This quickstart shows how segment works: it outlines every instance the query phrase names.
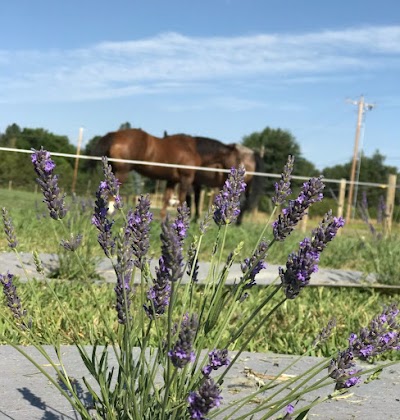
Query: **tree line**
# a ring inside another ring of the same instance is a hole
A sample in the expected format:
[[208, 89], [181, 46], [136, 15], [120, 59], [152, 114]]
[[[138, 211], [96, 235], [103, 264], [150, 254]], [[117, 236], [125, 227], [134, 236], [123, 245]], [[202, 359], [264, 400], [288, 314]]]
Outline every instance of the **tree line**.
[[[289, 154], [295, 156], [295, 164], [293, 175], [306, 176], [318, 176], [322, 172], [316, 169], [315, 165], [304, 157], [299, 144], [294, 136], [290, 131], [277, 128], [266, 127], [263, 131], [252, 133], [242, 139], [242, 144], [259, 152], [263, 157], [265, 165], [265, 172], [280, 174]], [[42, 146], [46, 149], [52, 151], [72, 154], [76, 154], [76, 146], [72, 145], [67, 136], [58, 135], [41, 128], [21, 128], [15, 123], [8, 126], [4, 133], [0, 133], [0, 146], [21, 149], [38, 149]], [[0, 187], [6, 188], [11, 179], [15, 188], [22, 188], [33, 189], [35, 184], [33, 170], [25, 153], [2, 152], [0, 162]], [[389, 174], [398, 174], [397, 167], [386, 165], [384, 156], [377, 149], [372, 156], [362, 156], [362, 162], [359, 181], [387, 184]], [[101, 176], [101, 172], [98, 167], [94, 172], [90, 170], [87, 161], [80, 161], [76, 190], [78, 194], [92, 193], [96, 189]], [[62, 176], [59, 183], [67, 192], [71, 189], [75, 159], [60, 157], [53, 157]], [[359, 201], [363, 196], [367, 197], [371, 213], [373, 218], [379, 202], [385, 191], [375, 187], [360, 187], [358, 193]], [[155, 185], [154, 181], [143, 179], [132, 173], [131, 179], [124, 188], [127, 193], [134, 193], [151, 192]], [[336, 179], [349, 179], [352, 161], [346, 163], [324, 168], [322, 173], [325, 178]], [[268, 178], [266, 182], [265, 193], [260, 202], [261, 210], [269, 210], [270, 197], [273, 193], [275, 180]], [[327, 200], [322, 201], [328, 206], [334, 206], [335, 200], [339, 193], [337, 184], [329, 183], [326, 188], [326, 194]], [[87, 142], [81, 153], [90, 155], [93, 146], [100, 136], [95, 136]], [[131, 128], [131, 124], [127, 122], [120, 125], [119, 129]], [[301, 187], [301, 182], [293, 182], [295, 190]], [[396, 204], [400, 204], [400, 197], [396, 197]]]

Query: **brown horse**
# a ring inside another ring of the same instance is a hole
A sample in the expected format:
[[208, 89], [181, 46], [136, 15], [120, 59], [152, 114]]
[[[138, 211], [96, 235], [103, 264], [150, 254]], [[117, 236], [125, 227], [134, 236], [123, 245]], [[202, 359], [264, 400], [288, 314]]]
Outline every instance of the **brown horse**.
[[[164, 164], [194, 166], [200, 166], [202, 160], [197, 152], [194, 139], [186, 135], [176, 135], [163, 139], [155, 137], [140, 129], [129, 129], [109, 133], [99, 139], [92, 151], [92, 155], [101, 156], [107, 156], [114, 159], [145, 161]], [[174, 166], [167, 167], [151, 164], [111, 162], [116, 177], [122, 184], [126, 181], [130, 171], [134, 170], [144, 176], [154, 179], [161, 179], [179, 185], [179, 200], [182, 204], [191, 190], [196, 170]], [[164, 218], [171, 191], [165, 195], [161, 214]]]
[[[245, 146], [237, 144], [225, 144], [217, 140], [204, 137], [195, 137], [197, 152], [204, 157], [208, 157], [209, 162], [212, 155], [217, 155], [223, 157], [218, 161], [219, 165], [208, 165], [204, 163], [202, 166], [208, 166], [220, 169], [229, 169], [240, 166], [238, 164], [243, 164], [247, 172], [264, 172], [264, 164], [263, 160], [259, 154], [251, 149]], [[193, 184], [195, 207], [195, 218], [199, 217], [200, 211], [199, 207], [200, 201], [200, 193], [203, 186], [214, 188], [222, 188], [227, 177], [227, 173], [219, 172], [212, 172], [197, 170], [194, 179]], [[244, 212], [254, 209], [258, 203], [258, 198], [262, 191], [263, 187], [263, 178], [246, 174], [245, 181], [247, 185], [244, 197], [241, 204], [241, 212], [236, 223], [241, 224]]]

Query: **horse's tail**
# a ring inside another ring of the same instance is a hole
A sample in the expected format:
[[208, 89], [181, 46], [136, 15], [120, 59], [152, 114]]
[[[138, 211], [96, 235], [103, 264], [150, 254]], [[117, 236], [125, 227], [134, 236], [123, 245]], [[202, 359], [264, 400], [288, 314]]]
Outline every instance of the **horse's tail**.
[[[249, 194], [248, 198], [247, 209], [251, 211], [255, 209], [258, 206], [259, 198], [265, 191], [265, 177], [257, 175], [254, 175], [251, 182]], [[258, 151], [254, 151], [255, 167], [255, 172], [261, 173], [265, 172], [265, 163], [263, 158]]]

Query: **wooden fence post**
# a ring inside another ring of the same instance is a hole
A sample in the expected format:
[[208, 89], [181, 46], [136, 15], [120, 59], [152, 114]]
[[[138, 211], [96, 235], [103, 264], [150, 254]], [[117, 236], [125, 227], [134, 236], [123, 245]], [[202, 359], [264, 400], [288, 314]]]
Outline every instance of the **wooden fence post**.
[[390, 175], [389, 175], [387, 195], [386, 196], [386, 207], [385, 230], [385, 234], [388, 234], [387, 235], [391, 233], [392, 222], [394, 207], [395, 196], [397, 176], [392, 174]]
[[8, 190], [10, 190], [11, 192], [12, 188], [12, 180], [9, 180], [8, 186]]
[[308, 213], [306, 213], [303, 217], [301, 221], [301, 232], [305, 233], [307, 229], [308, 217], [309, 219]]

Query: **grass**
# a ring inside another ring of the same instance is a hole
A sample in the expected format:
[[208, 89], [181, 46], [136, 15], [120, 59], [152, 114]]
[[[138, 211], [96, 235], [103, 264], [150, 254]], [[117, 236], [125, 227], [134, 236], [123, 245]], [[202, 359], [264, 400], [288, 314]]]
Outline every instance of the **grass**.
[[[314, 355], [330, 357], [339, 348], [345, 348], [347, 344], [346, 339], [351, 331], [357, 331], [363, 325], [367, 325], [372, 315], [380, 312], [383, 304], [389, 304], [399, 299], [396, 292], [385, 293], [366, 288], [316, 288], [308, 287], [295, 301], [288, 301], [272, 315], [268, 324], [263, 326], [255, 338], [249, 344], [247, 350], [258, 352], [272, 352], [284, 354], [302, 354], [310, 345], [319, 331], [334, 317], [337, 321], [337, 331]], [[97, 343], [106, 344], [106, 328], [92, 304], [94, 297], [83, 282], [71, 282], [52, 280], [54, 289], [63, 307], [54, 304], [54, 296], [45, 282], [33, 281], [30, 286], [23, 282], [17, 285], [21, 300], [31, 317], [39, 321], [35, 327], [39, 336], [43, 337], [42, 345], [57, 342], [61, 344], [73, 344], [71, 321], [78, 331], [83, 344]], [[115, 318], [115, 299], [114, 284], [103, 284], [94, 285], [95, 297], [99, 302], [110, 328], [117, 332], [118, 323]], [[250, 301], [246, 308], [252, 308], [261, 300], [266, 291], [263, 287], [257, 287], [252, 289], [249, 297]], [[4, 335], [19, 344], [26, 344], [16, 333], [10, 331], [0, 320], [0, 335]], [[226, 331], [226, 335], [232, 334], [240, 324], [240, 320], [246, 318], [246, 314], [238, 311], [233, 318], [234, 321]], [[238, 349], [248, 336], [246, 331], [234, 345]], [[133, 318], [141, 311], [140, 305], [134, 302], [132, 307], [136, 308]], [[0, 311], [6, 314], [8, 308], [0, 305]], [[36, 303], [36, 298], [40, 303], [40, 308]], [[257, 316], [261, 319], [263, 311]], [[400, 353], [395, 356], [400, 360]], [[182, 303], [178, 303], [178, 311]], [[32, 285], [35, 291], [32, 295]]]
[[[398, 225], [394, 227], [394, 233], [388, 238], [378, 240], [370, 235], [368, 228], [365, 224], [355, 222], [343, 228], [343, 233], [334, 240], [324, 252], [320, 264], [320, 268], [344, 269], [360, 271], [366, 273], [375, 272], [383, 283], [400, 285], [400, 281], [397, 275], [400, 270], [400, 242]], [[13, 221], [19, 242], [19, 251], [24, 252], [31, 252], [35, 250], [45, 253], [55, 253], [54, 235], [49, 230], [50, 223], [44, 219], [49, 218], [47, 210], [41, 201], [42, 197], [40, 193], [32, 193], [21, 191], [10, 191], [0, 188], [0, 199], [1, 207], [6, 207]], [[246, 216], [243, 225], [231, 230], [226, 247], [225, 258], [228, 254], [229, 250], [234, 249], [238, 242], [243, 240], [244, 244], [239, 256], [242, 260], [251, 254], [267, 219], [267, 215], [260, 213], [255, 221]], [[81, 228], [85, 230], [86, 246], [90, 247], [93, 256], [104, 257], [101, 249], [97, 245], [96, 232], [94, 228], [90, 226], [91, 208], [88, 204], [88, 200], [80, 199], [71, 204], [84, 218], [86, 225]], [[303, 233], [296, 230], [280, 246], [272, 247], [268, 257], [268, 262], [272, 264], [285, 264], [288, 254], [297, 248], [298, 244], [309, 232]], [[212, 252], [213, 240], [215, 236], [212, 232], [217, 230], [217, 226], [211, 225], [209, 234], [204, 237], [204, 243], [199, 255], [200, 261], [208, 261]], [[152, 223], [151, 234], [151, 246], [150, 255], [154, 258], [158, 258], [160, 251], [159, 239], [160, 227], [158, 223]], [[5, 235], [0, 235], [0, 251], [9, 251]], [[314, 228], [321, 219], [309, 220], [309, 226]], [[57, 237], [63, 237], [61, 231], [55, 231]], [[196, 226], [192, 226], [191, 232], [196, 232]], [[157, 209], [153, 209], [157, 219]]]
[[[332, 316], [337, 318], [339, 327], [345, 325], [346, 330], [334, 335], [317, 354], [327, 356], [335, 349], [346, 346], [342, 339], [368, 321], [372, 314], [379, 312], [383, 305], [399, 299], [396, 291], [381, 293], [368, 289], [330, 288], [308, 288], [299, 298], [282, 306], [273, 316], [269, 325], [265, 325], [254, 340], [250, 342], [247, 351], [271, 351], [280, 353], [301, 354], [313, 340], [317, 331], [324, 327]], [[61, 308], [54, 304], [54, 299], [45, 282], [31, 282], [36, 291], [34, 300], [31, 288], [22, 282], [18, 288], [24, 305], [33, 318], [40, 320], [37, 327], [46, 344], [58, 339], [64, 344], [72, 344], [71, 325], [63, 311], [67, 312], [85, 343], [104, 342], [105, 328], [91, 303], [93, 297], [81, 281], [66, 281], [75, 277], [66, 259], [64, 268], [53, 275], [64, 280], [53, 280], [60, 300], [66, 304]], [[377, 270], [385, 273], [381, 278], [392, 284], [400, 284], [398, 277], [400, 258], [393, 259], [394, 254], [400, 256], [400, 246], [396, 235], [375, 244], [366, 227], [359, 225], [357, 230], [348, 228], [328, 246], [322, 255], [320, 267], [336, 269], [350, 269], [368, 272]], [[21, 252], [36, 251], [54, 253], [55, 245], [53, 232], [57, 237], [62, 237], [62, 231], [49, 232], [49, 226], [55, 224], [43, 219], [48, 217], [40, 194], [17, 191], [0, 190], [1, 206], [7, 208], [13, 220]], [[76, 200], [69, 203], [82, 217], [68, 220], [70, 224], [75, 223], [74, 232], [79, 228], [85, 230], [86, 244], [81, 249], [90, 250], [83, 260], [93, 262], [104, 257], [96, 239], [96, 230], [90, 226], [91, 208], [86, 201]], [[239, 241], [244, 241], [240, 259], [250, 255], [264, 225], [259, 216], [259, 222], [244, 221], [243, 225], [231, 229], [225, 248], [227, 252], [235, 248]], [[117, 330], [113, 307], [115, 296], [112, 284], [98, 284], [95, 288], [96, 295], [112, 329]], [[272, 264], [285, 264], [288, 254], [297, 248], [298, 243], [307, 234], [295, 231], [281, 246], [273, 246], [267, 260]], [[157, 259], [160, 252], [159, 238], [160, 230], [159, 224], [152, 223], [150, 256]], [[203, 239], [200, 261], [208, 261], [212, 250], [214, 234], [210, 232]], [[261, 300], [264, 291], [261, 287], [252, 289], [250, 296], [251, 303], [248, 307], [253, 307]], [[0, 235], [0, 251], [9, 251], [5, 235]], [[95, 277], [95, 266], [85, 267]], [[235, 345], [239, 346], [246, 338], [246, 332]], [[235, 317], [239, 323], [244, 314], [238, 313]], [[0, 333], [5, 332], [5, 325], [0, 325]], [[8, 331], [15, 342], [21, 342]], [[54, 334], [47, 331], [51, 324]], [[36, 297], [40, 303], [40, 309], [36, 304]], [[312, 221], [309, 226], [315, 226], [316, 222]], [[210, 231], [217, 229], [212, 224]], [[60, 246], [59, 254], [64, 255]], [[225, 334], [232, 333], [229, 328]], [[190, 230], [195, 231], [195, 226]]]

